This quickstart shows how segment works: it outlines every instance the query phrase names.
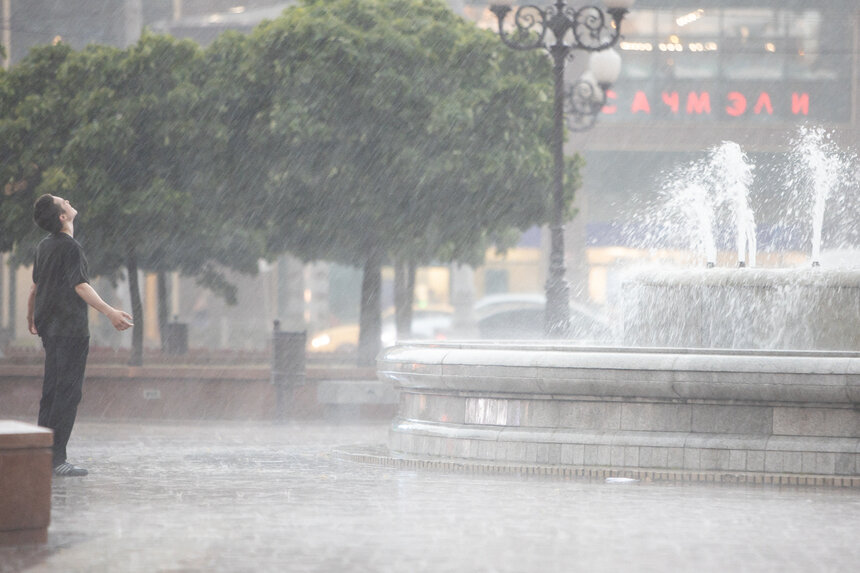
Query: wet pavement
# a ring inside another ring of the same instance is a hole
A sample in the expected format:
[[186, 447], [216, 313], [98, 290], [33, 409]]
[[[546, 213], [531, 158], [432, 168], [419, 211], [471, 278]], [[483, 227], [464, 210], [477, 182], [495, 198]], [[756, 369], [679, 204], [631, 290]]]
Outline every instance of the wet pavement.
[[337, 445], [385, 443], [387, 425], [266, 424], [258, 423], [144, 424], [79, 422], [70, 442], [70, 460], [91, 470], [86, 478], [54, 478], [51, 523], [47, 545], [0, 548], [0, 572], [255, 572], [262, 571], [407, 572], [732, 571], [853, 571], [860, 561], [860, 494], [857, 490], [761, 487], [733, 485], [618, 483], [401, 470], [341, 460], [331, 453]]

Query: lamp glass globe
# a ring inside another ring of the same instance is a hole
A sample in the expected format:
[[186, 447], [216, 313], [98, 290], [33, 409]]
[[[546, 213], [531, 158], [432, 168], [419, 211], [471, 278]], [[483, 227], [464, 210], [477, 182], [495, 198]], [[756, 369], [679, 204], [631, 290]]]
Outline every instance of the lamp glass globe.
[[621, 57], [615, 49], [610, 48], [602, 51], [591, 53], [589, 61], [589, 69], [594, 75], [598, 83], [603, 84], [611, 84], [615, 82], [620, 74], [621, 66]]

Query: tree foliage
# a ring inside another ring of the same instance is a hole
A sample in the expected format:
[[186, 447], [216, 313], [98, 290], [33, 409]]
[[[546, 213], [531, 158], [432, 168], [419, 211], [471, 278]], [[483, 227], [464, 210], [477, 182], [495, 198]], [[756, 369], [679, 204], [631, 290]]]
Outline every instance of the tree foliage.
[[326, 260], [360, 266], [365, 270], [362, 323], [365, 357], [373, 357], [379, 341], [378, 276], [384, 261], [407, 261], [413, 265], [436, 260], [478, 263], [489, 244], [509, 245], [512, 233], [550, 219], [551, 69], [543, 54], [514, 52], [501, 44], [496, 35], [465, 22], [439, 0], [307, 0], [249, 34], [225, 33], [204, 51], [192, 43], [146, 33], [127, 50], [94, 45], [76, 53], [63, 45], [41, 48], [0, 78], [0, 175], [3, 183], [0, 249], [17, 244], [19, 260], [28, 261], [36, 238], [30, 216], [33, 198], [44, 191], [64, 196], [81, 205], [81, 233], [97, 273], [117, 277], [122, 269], [178, 270], [229, 297], [234, 294], [221, 269], [255, 272], [258, 258], [288, 251], [305, 260]]
[[271, 241], [308, 259], [320, 258], [355, 264], [376, 248], [388, 256], [400, 250], [420, 259], [475, 259], [476, 246], [513, 227], [525, 228], [545, 219], [548, 211], [550, 103], [551, 88], [549, 63], [540, 54], [517, 54], [502, 46], [494, 34], [479, 30], [452, 13], [443, 3], [431, 0], [310, 1], [256, 30], [251, 39], [252, 75], [268, 79], [270, 99], [261, 110], [261, 125], [267, 126], [265, 147], [276, 151], [269, 164], [267, 212], [282, 213], [291, 229], [274, 234]]
[[[504, 47], [493, 33], [479, 30], [455, 15], [443, 3], [433, 0], [322, 1], [310, 0], [257, 29], [250, 39], [249, 75], [269, 82], [268, 98], [258, 115], [268, 141], [262, 147], [278, 151], [267, 163], [265, 211], [284, 223], [269, 236], [274, 250], [289, 250], [304, 258], [333, 260], [363, 267], [375, 274], [384, 259], [401, 258], [420, 263], [436, 260], [480, 261], [489, 243], [548, 219], [550, 159], [547, 147], [551, 126], [551, 75], [548, 60], [539, 54], [515, 53]], [[378, 346], [378, 308], [362, 313], [362, 343], [366, 360], [372, 359]], [[365, 291], [362, 301], [377, 300]]]

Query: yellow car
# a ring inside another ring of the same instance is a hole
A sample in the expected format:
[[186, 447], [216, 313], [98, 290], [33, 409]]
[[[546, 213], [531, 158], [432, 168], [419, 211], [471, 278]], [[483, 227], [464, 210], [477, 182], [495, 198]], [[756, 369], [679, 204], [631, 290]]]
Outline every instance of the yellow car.
[[[357, 351], [359, 334], [359, 325], [355, 323], [349, 323], [329, 328], [318, 332], [309, 337], [307, 351], [313, 353], [348, 353]], [[433, 307], [415, 308], [413, 312], [411, 339], [444, 339], [446, 333], [450, 330], [453, 317], [453, 310], [450, 306], [441, 305]], [[392, 346], [398, 341], [395, 323], [394, 309], [390, 309], [383, 314], [381, 340], [384, 347]]]

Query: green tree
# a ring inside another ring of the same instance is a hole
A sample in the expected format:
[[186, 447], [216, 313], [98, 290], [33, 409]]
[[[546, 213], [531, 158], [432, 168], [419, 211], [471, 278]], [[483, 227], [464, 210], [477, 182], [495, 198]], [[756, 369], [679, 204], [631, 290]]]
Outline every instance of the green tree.
[[[224, 267], [255, 274], [264, 244], [257, 230], [233, 223], [230, 209], [212, 189], [212, 177], [206, 174], [213, 158], [205, 143], [207, 109], [200, 91], [208, 72], [199, 47], [188, 41], [178, 41], [170, 37], [144, 34], [138, 43], [105, 64], [113, 75], [82, 91], [84, 99], [79, 108], [95, 110], [92, 116], [86, 118], [64, 150], [66, 168], [74, 174], [76, 182], [93, 196], [87, 212], [88, 238], [98, 245], [102, 261], [123, 261], [128, 271], [134, 315], [142, 317], [136, 280], [136, 268], [160, 272], [178, 270], [235, 303], [235, 287], [225, 280]], [[142, 329], [135, 320], [132, 363], [141, 362]], [[69, 73], [80, 73], [70, 66]]]
[[270, 83], [270, 100], [260, 111], [260, 124], [279, 156], [272, 158], [267, 179], [267, 210], [286, 225], [271, 237], [273, 248], [291, 251], [306, 259], [328, 259], [363, 267], [360, 361], [371, 363], [379, 347], [379, 289], [381, 264], [394, 258], [423, 262], [433, 259], [478, 261], [489, 242], [547, 219], [549, 208], [549, 142], [551, 78], [548, 61], [538, 55], [505, 50], [492, 33], [481, 31], [454, 15], [443, 3], [434, 0], [308, 1], [254, 31], [250, 50], [253, 75]]
[[[476, 29], [435, 0], [310, 0], [256, 29], [250, 37], [228, 32], [203, 53], [190, 43], [147, 34], [127, 51], [97, 46], [75, 53], [61, 46], [34, 52], [27, 65], [10, 73], [24, 88], [4, 76], [0, 101], [4, 113], [1, 126], [15, 136], [0, 150], [10, 158], [4, 180], [28, 189], [24, 195], [10, 195], [23, 207], [7, 219], [21, 228], [10, 234], [21, 244], [34, 194], [51, 191], [87, 205], [82, 211], [83, 231], [98, 273], [116, 277], [123, 267], [128, 268], [136, 323], [133, 362], [140, 362], [142, 325], [135, 269], [179, 270], [230, 296], [230, 287], [219, 270], [225, 266], [252, 273], [260, 256], [289, 251], [307, 260], [325, 259], [363, 267], [361, 360], [371, 362], [380, 344], [380, 265], [394, 259], [413, 265], [436, 259], [478, 262], [489, 243], [505, 244], [514, 231], [545, 221], [549, 211], [549, 174], [550, 70], [545, 57], [503, 49], [494, 34]], [[27, 174], [35, 163], [37, 178]]]
[[[45, 192], [64, 196], [82, 205], [78, 233], [90, 256], [92, 274], [117, 278], [126, 269], [135, 323], [132, 339], [132, 364], [142, 363], [143, 315], [137, 276], [139, 269], [163, 272], [176, 269], [230, 299], [235, 299], [235, 288], [227, 282], [222, 269], [226, 267], [254, 273], [265, 242], [258, 231], [230, 225], [224, 209], [209, 193], [210, 179], [204, 170], [212, 158], [201, 143], [207, 134], [198, 121], [206, 114], [199, 92], [207, 74], [200, 49], [193, 43], [145, 33], [138, 43], [125, 50], [95, 45], [78, 52], [56, 49], [38, 51], [30, 60], [47, 69], [45, 85], [30, 87], [30, 92], [9, 116], [10, 129], [18, 122], [25, 125], [13, 140], [20, 150], [30, 148], [28, 137], [37, 141], [40, 154], [38, 175], [18, 199], [19, 208], [8, 216], [23, 261], [36, 241], [25, 229], [33, 229], [30, 212], [34, 197]], [[58, 61], [52, 68], [43, 62], [48, 54]], [[29, 159], [22, 151], [18, 164], [27, 167]], [[36, 64], [29, 63], [16, 77]]]

